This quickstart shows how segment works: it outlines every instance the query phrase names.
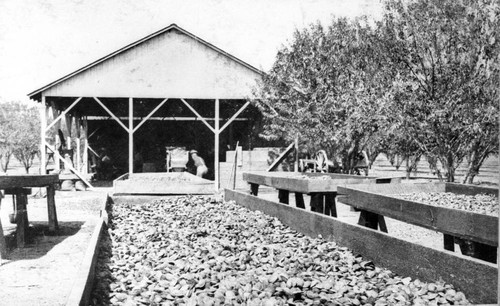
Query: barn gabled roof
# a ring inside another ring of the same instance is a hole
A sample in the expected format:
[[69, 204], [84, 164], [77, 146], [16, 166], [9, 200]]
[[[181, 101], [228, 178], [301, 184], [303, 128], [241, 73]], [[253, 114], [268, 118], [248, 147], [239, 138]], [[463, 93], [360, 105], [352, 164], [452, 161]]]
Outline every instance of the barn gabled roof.
[[46, 91], [70, 79], [87, 71], [92, 68], [117, 56], [123, 53], [139, 46], [161, 35], [170, 31], [175, 30], [189, 37], [221, 55], [237, 63], [259, 75], [264, 75], [264, 72], [243, 61], [202, 39], [187, 31], [175, 24], [172, 24], [164, 28], [130, 44], [95, 61], [46, 85], [28, 94], [30, 98], [41, 102], [41, 96], [42, 92]]

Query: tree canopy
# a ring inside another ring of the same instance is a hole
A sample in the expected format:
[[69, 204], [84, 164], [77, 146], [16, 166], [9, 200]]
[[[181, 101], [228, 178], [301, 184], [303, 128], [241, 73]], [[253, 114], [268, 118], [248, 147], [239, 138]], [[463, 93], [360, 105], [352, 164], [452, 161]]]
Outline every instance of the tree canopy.
[[14, 156], [18, 161], [22, 163], [27, 174], [32, 165], [35, 157], [38, 154], [40, 145], [40, 121], [37, 109], [17, 102], [9, 102], [5, 103], [0, 103], [0, 156], [2, 172], [7, 172], [8, 167], [11, 157]]
[[444, 176], [450, 181], [454, 181], [456, 167], [466, 159], [469, 163], [468, 181], [471, 182], [487, 155], [498, 152], [498, 93], [500, 58], [498, 33], [500, 10], [498, 2], [485, 0], [479, 1], [442, 1], [420, 0], [410, 1], [390, 0], [385, 2], [385, 12], [382, 21], [372, 22], [366, 18], [348, 19], [334, 19], [327, 29], [318, 24], [314, 24], [303, 30], [295, 32], [293, 41], [278, 52], [275, 63], [256, 91], [254, 102], [265, 116], [263, 138], [290, 141], [298, 135], [310, 153], [322, 148], [341, 162], [344, 172], [351, 172], [358, 161], [362, 149], [375, 156], [380, 152], [397, 152], [415, 163], [423, 154], [444, 166]]

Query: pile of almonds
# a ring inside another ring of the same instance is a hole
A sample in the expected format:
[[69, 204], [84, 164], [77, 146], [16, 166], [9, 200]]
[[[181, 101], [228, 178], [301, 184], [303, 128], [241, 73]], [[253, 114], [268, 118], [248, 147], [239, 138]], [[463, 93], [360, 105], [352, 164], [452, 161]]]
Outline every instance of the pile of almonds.
[[439, 206], [448, 208], [459, 209], [477, 213], [495, 216], [498, 216], [499, 207], [498, 198], [493, 195], [483, 194], [471, 195], [457, 194], [449, 192], [418, 192], [420, 193], [397, 194], [396, 197], [411, 201], [418, 202], [430, 205]]
[[210, 197], [170, 197], [138, 205], [126, 204], [114, 205], [111, 209], [111, 221], [109, 230], [101, 246], [94, 289], [91, 298], [93, 305], [109, 304], [114, 305], [450, 305], [460, 305], [469, 304], [463, 293], [456, 291], [451, 285], [440, 282], [427, 283], [398, 276], [386, 269], [380, 268], [345, 248], [320, 238], [310, 238], [290, 229], [277, 219], [256, 211], [250, 211], [231, 202], [223, 202]]

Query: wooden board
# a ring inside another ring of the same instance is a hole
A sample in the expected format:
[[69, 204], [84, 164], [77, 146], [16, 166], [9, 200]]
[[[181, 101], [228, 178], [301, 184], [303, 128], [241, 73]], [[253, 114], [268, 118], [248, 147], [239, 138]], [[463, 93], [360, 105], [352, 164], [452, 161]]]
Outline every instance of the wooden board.
[[50, 185], [55, 184], [59, 182], [59, 178], [57, 174], [51, 175], [10, 175], [0, 176], [0, 189], [14, 188], [19, 187], [44, 187]]
[[403, 276], [408, 276], [425, 281], [437, 281], [441, 279], [452, 284], [459, 290], [465, 293], [469, 301], [477, 303], [495, 303], [497, 298], [498, 271], [496, 265], [447, 251], [437, 250], [392, 237], [384, 233], [356, 225], [346, 223], [335, 218], [266, 200], [239, 192], [225, 189], [225, 201], [235, 200], [237, 204], [253, 210], [259, 210], [268, 215], [279, 218], [283, 223], [304, 234], [313, 237], [320, 235], [327, 240], [332, 240], [350, 249], [355, 253], [360, 254], [366, 259], [371, 260], [378, 266], [387, 268]]
[[309, 193], [318, 193], [337, 192], [337, 187], [350, 184], [373, 183], [379, 178], [372, 177], [326, 173], [308, 173], [286, 172], [243, 172], [243, 179], [249, 183], [268, 186], [283, 190], [287, 190], [292, 192]]
[[140, 173], [123, 176], [114, 181], [114, 195], [125, 195], [129, 194], [144, 195], [150, 194], [153, 195], [180, 194], [214, 194], [214, 184], [213, 182], [196, 176], [187, 172], [166, 172], [164, 173]]
[[[366, 189], [374, 190], [372, 185], [358, 185], [347, 187], [339, 187], [339, 193], [345, 196], [338, 196], [338, 201], [357, 208], [375, 213], [409, 223], [459, 237], [472, 240], [494, 246], [498, 246], [498, 217], [475, 213], [461, 210], [429, 205], [422, 203], [400, 199], [386, 195], [366, 191]], [[393, 192], [394, 186], [384, 185]], [[383, 186], [379, 186], [378, 191], [384, 191]], [[402, 185], [414, 185], [412, 184], [399, 184]], [[430, 187], [434, 187], [433, 183]]]
[[497, 188], [472, 185], [464, 184], [450, 183], [446, 183], [445, 192], [450, 192], [458, 194], [474, 195], [481, 194], [489, 194], [494, 195], [498, 197], [499, 193], [499, 189]]

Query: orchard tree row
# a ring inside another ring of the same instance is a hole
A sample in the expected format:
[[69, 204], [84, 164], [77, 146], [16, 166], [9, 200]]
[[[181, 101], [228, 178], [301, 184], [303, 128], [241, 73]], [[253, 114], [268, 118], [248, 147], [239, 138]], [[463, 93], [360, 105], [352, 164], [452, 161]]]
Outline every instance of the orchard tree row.
[[34, 107], [30, 107], [25, 104], [16, 102], [0, 103], [0, 172], [7, 173], [8, 167], [12, 157], [16, 158], [24, 167], [27, 174], [32, 165], [35, 158], [38, 154], [40, 146], [40, 122], [38, 109]]
[[352, 173], [354, 167], [361, 157], [360, 152], [365, 151], [371, 163], [379, 153], [402, 156], [409, 161], [407, 172], [415, 167], [422, 156], [426, 156], [432, 167], [437, 168], [439, 163], [443, 170], [442, 177], [451, 182], [455, 181], [455, 172], [459, 164], [466, 162], [469, 170], [463, 181], [471, 184], [485, 159], [492, 154], [498, 154], [499, 134], [499, 93], [500, 47], [499, 43], [500, 15], [499, 2], [494, 0], [419, 0], [409, 1], [389, 0], [384, 3], [383, 19], [374, 21], [364, 17], [356, 19], [334, 19], [327, 28], [316, 23], [303, 30], [296, 30], [292, 41], [278, 52], [274, 65], [256, 90], [254, 103], [264, 115], [265, 129], [261, 136], [267, 139], [280, 139], [291, 142], [297, 135], [310, 153], [323, 148], [340, 162], [345, 173]]

